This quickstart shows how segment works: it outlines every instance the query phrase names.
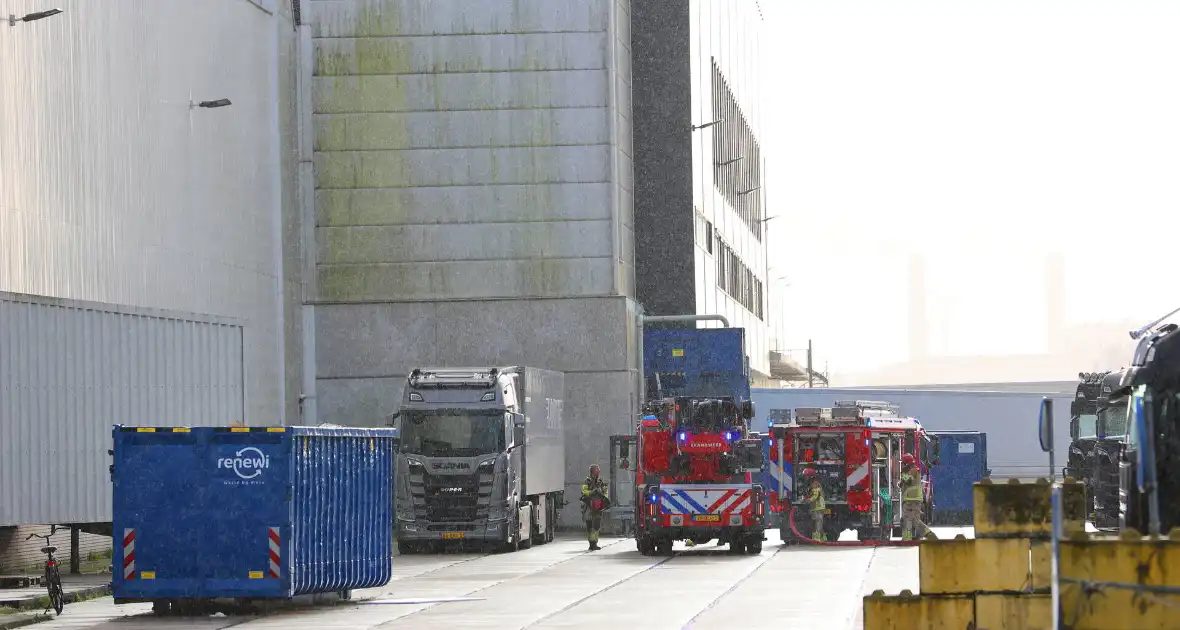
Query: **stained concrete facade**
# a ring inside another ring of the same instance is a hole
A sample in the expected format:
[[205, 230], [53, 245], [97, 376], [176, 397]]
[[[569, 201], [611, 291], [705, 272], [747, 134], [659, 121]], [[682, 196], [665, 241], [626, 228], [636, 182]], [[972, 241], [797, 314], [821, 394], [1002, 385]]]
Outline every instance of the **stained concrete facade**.
[[[651, 315], [722, 314], [733, 326], [746, 328], [747, 351], [755, 384], [765, 384], [770, 371], [770, 306], [767, 300], [767, 252], [764, 165], [760, 143], [762, 74], [759, 59], [762, 18], [757, 0], [648, 0], [635, 4], [632, 21], [636, 173], [637, 297]], [[704, 322], [701, 327], [720, 326], [715, 322]]]
[[[405, 373], [417, 366], [523, 364], [566, 372], [567, 484], [575, 491], [591, 462], [606, 461], [608, 435], [627, 432], [637, 414], [630, 52], [630, 2], [620, 0], [312, 0], [302, 5], [314, 56], [306, 65], [314, 133], [314, 230], [305, 251], [316, 369], [311, 385], [316, 421], [355, 425], [377, 425], [399, 404]], [[579, 520], [574, 504], [566, 512], [567, 523]]]

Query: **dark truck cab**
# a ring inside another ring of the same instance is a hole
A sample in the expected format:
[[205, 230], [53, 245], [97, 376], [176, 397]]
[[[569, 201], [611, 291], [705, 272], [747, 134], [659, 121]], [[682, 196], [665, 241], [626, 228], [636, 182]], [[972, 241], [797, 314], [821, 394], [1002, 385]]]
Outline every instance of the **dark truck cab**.
[[1119, 386], [1125, 370], [1120, 369], [1106, 374], [1102, 381], [1097, 406], [1097, 438], [1091, 453], [1093, 477], [1090, 487], [1093, 510], [1092, 521], [1097, 528], [1108, 530], [1117, 529], [1119, 524], [1119, 462], [1124, 455], [1129, 437], [1126, 397], [1119, 392]]
[[1175, 324], [1158, 325], [1180, 309], [1131, 334], [1138, 342], [1131, 365], [1125, 370], [1115, 394], [1126, 399], [1128, 432], [1120, 463], [1120, 530], [1133, 530], [1150, 535], [1167, 534], [1171, 529], [1180, 525], [1180, 331]]
[[1089, 519], [1094, 519], [1094, 506], [1092, 500], [1096, 475], [1096, 467], [1094, 459], [1094, 451], [1098, 438], [1098, 410], [1103, 380], [1110, 372], [1082, 372], [1079, 376], [1075, 397], [1071, 404], [1069, 429], [1071, 441], [1069, 447], [1066, 465], [1063, 471], [1063, 476], [1073, 478], [1083, 483], [1086, 489], [1087, 500], [1091, 501], [1087, 514]]

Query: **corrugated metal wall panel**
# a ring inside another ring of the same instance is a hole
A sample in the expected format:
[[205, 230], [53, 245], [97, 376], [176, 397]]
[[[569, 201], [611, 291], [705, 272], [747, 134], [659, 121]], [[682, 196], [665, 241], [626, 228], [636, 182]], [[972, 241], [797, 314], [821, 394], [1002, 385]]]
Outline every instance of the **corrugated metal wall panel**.
[[244, 418], [243, 330], [240, 323], [227, 319], [28, 296], [0, 292], [0, 481], [0, 526], [21, 524], [108, 522], [111, 517], [109, 476], [107, 472], [112, 425], [182, 426], [225, 425]]
[[[290, 130], [277, 126], [278, 104], [269, 89], [276, 69], [294, 64], [290, 57], [277, 57], [276, 36], [291, 29], [289, 0], [153, 0], [149, 2], [61, 2], [64, 14], [3, 29], [0, 45], [0, 201], [0, 290], [98, 302], [211, 313], [242, 319], [247, 331], [248, 420], [271, 421], [280, 402], [280, 338], [277, 216], [282, 202], [294, 213], [293, 201], [284, 199], [275, 180], [282, 166], [281, 136], [291, 143]], [[42, 0], [3, 0], [0, 15], [22, 14], [47, 8]], [[232, 106], [214, 109], [190, 108], [190, 100], [231, 99]], [[278, 101], [294, 98], [282, 92]]]

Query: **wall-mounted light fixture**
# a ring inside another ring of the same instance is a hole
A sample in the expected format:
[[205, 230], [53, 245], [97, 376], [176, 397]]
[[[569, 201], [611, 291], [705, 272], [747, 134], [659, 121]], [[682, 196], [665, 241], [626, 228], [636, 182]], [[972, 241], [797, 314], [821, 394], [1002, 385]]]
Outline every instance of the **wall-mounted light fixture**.
[[738, 195], [745, 195], [753, 192], [759, 190], [762, 186], [758, 186], [744, 191], [739, 192]]
[[722, 162], [718, 163], [717, 166], [721, 167], [722, 166], [726, 166], [737, 162], [744, 159], [745, 156], [741, 156]]
[[759, 220], [759, 223], [764, 223], [775, 218], [779, 215], [775, 215], [773, 216], [767, 217]]
[[63, 13], [62, 9], [56, 8], [44, 11], [30, 13], [20, 17], [13, 14], [9, 15], [7, 20], [10, 27], [14, 27], [19, 22], [30, 22], [39, 20]]
[[692, 125], [690, 130], [695, 131], [701, 129], [707, 128], [725, 121], [726, 119], [723, 118], [707, 123], [700, 125]]
[[232, 102], [228, 99], [223, 98], [221, 99], [196, 102], [190, 100], [190, 109], [199, 107], [200, 108], [218, 108], [232, 105]]

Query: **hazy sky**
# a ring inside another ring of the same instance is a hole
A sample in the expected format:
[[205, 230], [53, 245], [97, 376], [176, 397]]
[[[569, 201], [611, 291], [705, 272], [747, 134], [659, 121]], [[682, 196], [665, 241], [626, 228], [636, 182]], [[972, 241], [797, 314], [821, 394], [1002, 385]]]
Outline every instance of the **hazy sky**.
[[1126, 284], [1134, 265], [1176, 267], [1165, 259], [1172, 245], [1152, 245], [1153, 234], [1172, 231], [1180, 196], [1180, 2], [1125, 0], [938, 0], [762, 0], [767, 29], [764, 140], [768, 153], [768, 198], [772, 244], [771, 278], [786, 274], [787, 343], [799, 348], [814, 337], [817, 356], [836, 370], [860, 370], [907, 358], [908, 252], [926, 252], [933, 353], [988, 354], [1039, 352], [1045, 348], [1044, 251], [1061, 251], [1067, 259], [1066, 323], [1129, 318], [1148, 321], [1180, 305], [1180, 289], [1134, 289]]

